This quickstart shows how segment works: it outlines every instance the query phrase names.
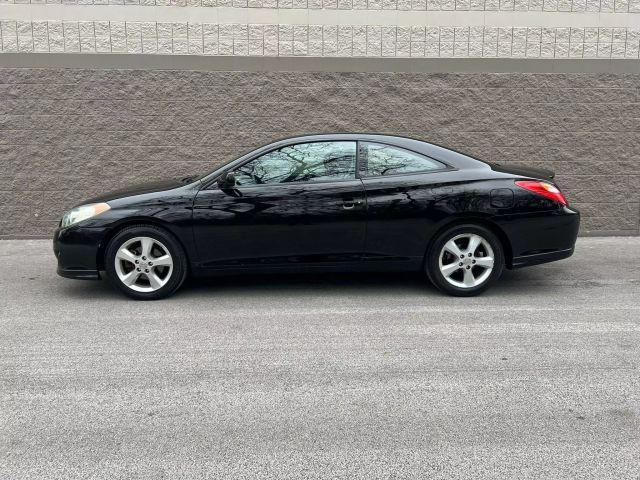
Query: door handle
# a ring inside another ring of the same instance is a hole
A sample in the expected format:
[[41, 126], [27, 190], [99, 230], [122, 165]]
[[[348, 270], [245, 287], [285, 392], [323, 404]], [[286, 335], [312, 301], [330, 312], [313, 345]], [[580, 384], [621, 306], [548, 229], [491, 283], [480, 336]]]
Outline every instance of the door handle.
[[343, 201], [343, 209], [347, 210], [351, 210], [357, 207], [359, 207], [363, 204], [363, 200], [346, 199], [344, 200]]

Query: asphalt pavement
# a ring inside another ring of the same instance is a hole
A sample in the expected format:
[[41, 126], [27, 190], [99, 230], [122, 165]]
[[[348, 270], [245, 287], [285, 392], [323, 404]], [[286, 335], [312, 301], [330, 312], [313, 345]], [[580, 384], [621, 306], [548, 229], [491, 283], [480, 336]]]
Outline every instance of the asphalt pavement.
[[58, 278], [49, 241], [0, 241], [0, 479], [232, 479], [255, 478], [356, 479], [409, 478], [432, 479], [640, 479], [640, 238], [580, 238], [574, 257], [560, 262], [505, 273], [500, 282], [481, 297], [463, 299], [443, 296], [417, 274], [301, 275], [220, 278], [189, 283], [170, 300], [137, 303], [122, 296], [106, 283]]

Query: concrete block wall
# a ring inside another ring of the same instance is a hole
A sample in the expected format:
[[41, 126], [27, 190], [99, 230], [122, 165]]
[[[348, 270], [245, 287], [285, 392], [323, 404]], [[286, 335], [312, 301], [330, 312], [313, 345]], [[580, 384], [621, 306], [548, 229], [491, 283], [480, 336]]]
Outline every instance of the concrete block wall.
[[282, 137], [307, 133], [360, 131], [398, 134], [428, 140], [496, 162], [551, 167], [572, 204], [583, 212], [582, 234], [639, 234], [640, 213], [640, 73], [416, 73], [384, 72], [372, 73], [280, 71], [264, 72], [232, 71], [19, 68], [0, 68], [0, 158], [3, 172], [0, 178], [0, 238], [50, 235], [64, 210], [95, 194], [137, 182], [205, 172], [251, 148]]

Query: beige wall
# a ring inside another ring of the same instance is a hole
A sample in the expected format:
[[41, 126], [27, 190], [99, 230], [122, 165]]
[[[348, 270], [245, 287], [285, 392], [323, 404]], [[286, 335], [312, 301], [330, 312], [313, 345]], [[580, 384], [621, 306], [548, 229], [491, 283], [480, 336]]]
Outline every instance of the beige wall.
[[98, 193], [137, 182], [207, 171], [242, 152], [278, 138], [306, 133], [358, 131], [390, 133], [420, 138], [508, 164], [538, 165], [553, 168], [571, 203], [583, 212], [582, 234], [638, 234], [640, 214], [640, 122], [638, 118], [640, 74], [483, 73], [321, 72], [160, 70], [9, 68], [0, 70], [0, 157], [4, 171], [0, 179], [0, 237], [49, 236], [64, 209]]

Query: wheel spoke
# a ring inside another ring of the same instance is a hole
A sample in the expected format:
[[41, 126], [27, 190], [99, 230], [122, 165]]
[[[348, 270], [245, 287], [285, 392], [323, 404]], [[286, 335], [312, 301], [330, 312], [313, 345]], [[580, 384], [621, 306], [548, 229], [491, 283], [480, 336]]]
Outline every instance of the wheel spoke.
[[461, 268], [458, 264], [459, 263], [455, 262], [450, 264], [442, 266], [441, 269], [442, 274], [446, 277], [450, 277], [453, 273], [457, 271]]
[[119, 247], [115, 254], [114, 265], [116, 273], [122, 284], [137, 292], [149, 293], [158, 290], [168, 283], [173, 274], [174, 260], [166, 246], [159, 240], [144, 236], [130, 238]]
[[462, 253], [460, 249], [457, 245], [453, 240], [449, 240], [444, 246], [444, 249], [448, 251], [450, 253], [454, 255], [458, 258], [462, 255]]
[[476, 265], [481, 267], [488, 268], [493, 268], [494, 262], [494, 258], [489, 256], [484, 256], [486, 257], [477, 257], [475, 258], [476, 262]]
[[469, 241], [469, 243], [467, 249], [467, 253], [475, 253], [476, 250], [481, 243], [482, 239], [477, 235], [471, 235]]
[[153, 265], [156, 266], [169, 266], [173, 265], [173, 263], [170, 255], [167, 254], [156, 258], [151, 259], [153, 260]]
[[136, 257], [132, 252], [125, 248], [120, 248], [117, 252], [116, 257], [121, 260], [133, 263], [135, 262]]
[[155, 273], [151, 272], [152, 273], [146, 274], [146, 275], [149, 280], [150, 286], [155, 290], [161, 287], [162, 285], [162, 281], [160, 278], [159, 279]]
[[140, 272], [139, 272], [134, 269], [130, 272], [122, 277], [121, 276], [121, 281], [125, 284], [129, 286], [135, 284], [138, 279], [140, 275]]
[[466, 288], [467, 287], [473, 287], [475, 284], [475, 278], [471, 270], [466, 270], [465, 268], [464, 273], [464, 278], [463, 282]]
[[154, 242], [151, 238], [145, 237], [141, 239], [141, 243], [142, 249], [141, 255], [145, 256], [149, 259], [153, 246]]
[[[449, 284], [457, 288], [468, 289], [477, 289], [491, 278], [491, 274], [495, 265], [496, 257], [489, 241], [480, 234], [464, 231], [456, 235], [451, 236], [441, 249], [437, 267], [442, 278]], [[453, 262], [447, 256], [452, 255], [457, 258]], [[461, 248], [457, 242], [467, 247]], [[444, 266], [443, 262], [450, 262]]]

